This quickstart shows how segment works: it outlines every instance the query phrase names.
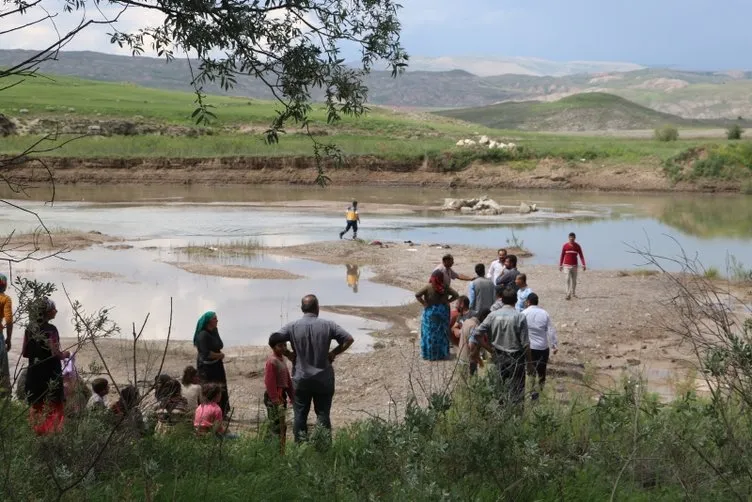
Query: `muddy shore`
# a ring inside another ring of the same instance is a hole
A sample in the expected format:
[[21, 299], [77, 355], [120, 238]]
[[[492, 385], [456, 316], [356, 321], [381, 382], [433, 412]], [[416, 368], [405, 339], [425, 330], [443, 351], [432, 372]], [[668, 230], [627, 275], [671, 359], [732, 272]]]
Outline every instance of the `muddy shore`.
[[[668, 398], [682, 385], [696, 386], [692, 359], [672, 336], [661, 329], [659, 321], [667, 316], [661, 302], [671, 293], [671, 285], [665, 276], [639, 271], [581, 271], [577, 299], [565, 301], [565, 276], [553, 265], [526, 265], [523, 257], [518, 268], [528, 274], [530, 286], [541, 296], [541, 305], [553, 316], [559, 335], [561, 352], [552, 359], [550, 385], [553, 393], [562, 396], [574, 390], [588, 394], [616, 385], [624, 375], [639, 374], [648, 377], [651, 389]], [[419, 356], [419, 330], [421, 309], [417, 301], [395, 307], [357, 307], [329, 304], [322, 295], [322, 318], [331, 312], [360, 316], [390, 323], [390, 328], [374, 333], [374, 350], [364, 353], [347, 353], [336, 360], [337, 388], [332, 414], [335, 425], [371, 416], [385, 417], [402, 413], [411, 395], [422, 399], [457, 379], [457, 361], [425, 362]], [[266, 249], [266, 253], [313, 260], [331, 264], [357, 264], [371, 269], [377, 275], [371, 280], [415, 291], [420, 288], [443, 254], [450, 252], [455, 256], [457, 271], [470, 275], [476, 262], [490, 263], [496, 251], [456, 245], [449, 249], [437, 246], [388, 243], [383, 247], [345, 240]], [[226, 363], [231, 399], [239, 425], [251, 427], [263, 417], [263, 364], [269, 351], [267, 347], [232, 347], [227, 350]], [[115, 377], [121, 384], [133, 378], [132, 348], [127, 340], [101, 340], [97, 344]], [[185, 365], [195, 364], [195, 351], [189, 341], [171, 342], [164, 364], [164, 371], [179, 378]], [[161, 361], [161, 343], [144, 341], [138, 348], [139, 378], [153, 377]], [[99, 359], [93, 346], [86, 344], [78, 354], [78, 366], [84, 370]], [[467, 283], [454, 280], [453, 285], [461, 294], [467, 291]], [[20, 343], [17, 339], [10, 358], [15, 361]], [[65, 341], [75, 347], [75, 339]]]
[[[515, 169], [509, 164], [491, 165], [475, 164], [459, 172], [441, 172], [426, 159], [392, 160], [369, 156], [347, 158], [346, 167], [327, 166], [326, 172], [334, 186], [357, 185], [500, 189], [547, 189], [640, 192], [740, 192], [740, 182], [721, 180], [704, 180], [674, 183], [666, 176], [659, 162], [647, 160], [643, 165], [606, 165], [595, 162], [572, 162], [556, 159], [542, 159], [529, 169]], [[79, 183], [101, 185], [136, 183], [141, 184], [281, 184], [314, 185], [317, 173], [313, 157], [291, 157], [154, 158], [46, 158], [46, 162], [51, 169], [57, 184], [74, 184]], [[46, 172], [20, 164], [9, 167], [5, 175], [16, 182], [41, 183], [50, 181]]]

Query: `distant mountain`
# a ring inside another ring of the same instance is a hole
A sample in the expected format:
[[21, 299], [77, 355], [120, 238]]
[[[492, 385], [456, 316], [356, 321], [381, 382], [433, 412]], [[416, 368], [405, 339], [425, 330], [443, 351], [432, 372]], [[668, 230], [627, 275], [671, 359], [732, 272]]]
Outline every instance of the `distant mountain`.
[[589, 61], [579, 61], [559, 62], [536, 58], [513, 57], [499, 58], [457, 57], [410, 57], [410, 69], [414, 71], [439, 71], [464, 70], [481, 77], [507, 74], [541, 76], [564, 76], [582, 73], [624, 72], [641, 69], [645, 67], [633, 63]]
[[[412, 58], [409, 70], [395, 80], [388, 71], [375, 71], [365, 80], [369, 90], [369, 102], [378, 105], [432, 109], [478, 107], [509, 101], [554, 101], [570, 95], [591, 92], [614, 94], [655, 110], [687, 118], [708, 119], [735, 119], [739, 116], [752, 118], [752, 73], [741, 71], [709, 72], [693, 72], [671, 69], [643, 68], [627, 63], [572, 62], [560, 63], [530, 58], [485, 59], [477, 58], [417, 58]], [[128, 81], [145, 86], [164, 89], [189, 90], [190, 72], [185, 60], [176, 60], [169, 64], [154, 58], [120, 56], [90, 52], [62, 52], [58, 61], [46, 63], [41, 70], [51, 73], [105, 81]], [[260, 82], [251, 78], [239, 78], [235, 88], [225, 93], [217, 86], [208, 86], [205, 90], [211, 93], [266, 99], [272, 99], [270, 91]], [[32, 51], [0, 50], [0, 67], [14, 64]], [[315, 100], [324, 96], [314, 92]]]
[[440, 111], [435, 113], [443, 116], [483, 125], [491, 128], [549, 131], [590, 131], [650, 129], [666, 124], [671, 124], [676, 126], [703, 127], [724, 126], [722, 122], [687, 119], [646, 108], [615, 95], [603, 93], [585, 93], [567, 97], [555, 102], [528, 101], [522, 102], [510, 102], [481, 107]]

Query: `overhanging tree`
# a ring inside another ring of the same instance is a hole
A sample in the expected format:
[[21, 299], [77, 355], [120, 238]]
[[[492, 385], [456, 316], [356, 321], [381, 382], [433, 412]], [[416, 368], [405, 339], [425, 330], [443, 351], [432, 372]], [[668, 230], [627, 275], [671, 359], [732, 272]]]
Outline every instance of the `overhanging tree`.
[[[397, 14], [401, 6], [392, 0], [145, 0], [141, 1], [121, 0], [3, 0], [0, 10], [0, 42], [42, 23], [53, 23], [56, 29], [72, 19], [77, 20], [71, 29], [58, 31], [57, 40], [9, 68], [0, 69], [0, 92], [12, 85], [22, 85], [25, 78], [36, 76], [41, 63], [56, 59], [60, 51], [80, 33], [94, 25], [108, 24], [110, 43], [129, 48], [135, 56], [150, 50], [169, 61], [177, 57], [193, 59], [191, 83], [196, 93], [196, 107], [193, 116], [197, 123], [209, 123], [215, 116], [203, 90], [207, 83], [217, 83], [226, 90], [232, 87], [241, 75], [259, 79], [268, 87], [279, 104], [276, 116], [265, 133], [266, 142], [276, 143], [286, 126], [293, 124], [303, 128], [311, 138], [319, 170], [318, 183], [329, 181], [322, 170], [323, 156], [342, 157], [337, 145], [320, 143], [310, 133], [309, 128], [313, 89], [320, 89], [324, 92], [327, 121], [332, 124], [345, 115], [357, 116], [366, 112], [367, 90], [362, 78], [377, 64], [386, 63], [396, 77], [406, 66], [408, 57], [400, 42], [400, 24]], [[124, 13], [133, 10], [156, 13], [162, 18], [162, 22], [122, 32], [119, 23]], [[12, 163], [30, 161], [38, 151], [36, 146], [12, 159], [0, 160], [0, 170]], [[346, 65], [343, 49], [360, 53], [358, 65]]]

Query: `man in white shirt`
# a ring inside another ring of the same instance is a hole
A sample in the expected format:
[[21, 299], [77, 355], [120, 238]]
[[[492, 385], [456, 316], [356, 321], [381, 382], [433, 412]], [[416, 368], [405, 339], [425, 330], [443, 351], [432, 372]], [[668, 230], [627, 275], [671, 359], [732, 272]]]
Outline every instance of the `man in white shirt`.
[[[539, 300], [538, 294], [530, 293], [527, 297], [525, 303], [527, 307], [523, 312], [527, 320], [531, 357], [537, 375], [538, 387], [541, 391], [546, 380], [547, 364], [549, 359], [550, 353], [556, 354], [558, 351], [558, 342], [556, 330], [548, 313], [543, 309], [538, 306]], [[531, 399], [536, 400], [540, 396], [537, 390], [531, 394]]]
[[505, 262], [507, 255], [507, 251], [504, 247], [498, 250], [498, 259], [493, 261], [489, 266], [486, 276], [488, 278], [495, 284], [498, 277], [501, 274], [505, 267]]
[[465, 281], [472, 281], [474, 278], [458, 273], [452, 268], [454, 264], [454, 259], [451, 254], [447, 254], [442, 257], [442, 265], [437, 266], [434, 270], [440, 270], [444, 276], [444, 282], [445, 288], [450, 288], [452, 279], [457, 279]]

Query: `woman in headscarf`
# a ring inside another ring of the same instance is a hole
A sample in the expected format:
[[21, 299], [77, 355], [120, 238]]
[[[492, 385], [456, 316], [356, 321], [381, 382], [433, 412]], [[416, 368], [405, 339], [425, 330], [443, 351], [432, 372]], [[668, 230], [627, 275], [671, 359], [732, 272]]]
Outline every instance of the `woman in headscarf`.
[[459, 297], [458, 293], [450, 287], [445, 286], [443, 272], [436, 270], [430, 275], [429, 284], [415, 294], [416, 298], [424, 307], [421, 328], [421, 355], [423, 359], [433, 361], [447, 359], [449, 355], [449, 305]]
[[60, 350], [58, 329], [48, 321], [55, 318], [57, 311], [55, 303], [48, 298], [43, 298], [32, 304], [28, 325], [25, 330], [22, 356], [28, 359], [28, 367], [25, 384], [27, 400], [31, 406], [29, 418], [34, 432], [39, 435], [58, 432], [62, 429], [64, 418], [64, 393], [61, 361], [70, 357], [70, 352]]
[[223, 413], [224, 418], [228, 417], [230, 410], [226, 376], [223, 360], [226, 355], [222, 352], [223, 344], [217, 329], [218, 320], [215, 312], [209, 311], [202, 315], [197, 324], [194, 336], [193, 342], [198, 351], [197, 360], [197, 368], [201, 384], [214, 383], [219, 385], [223, 391], [219, 405]]

